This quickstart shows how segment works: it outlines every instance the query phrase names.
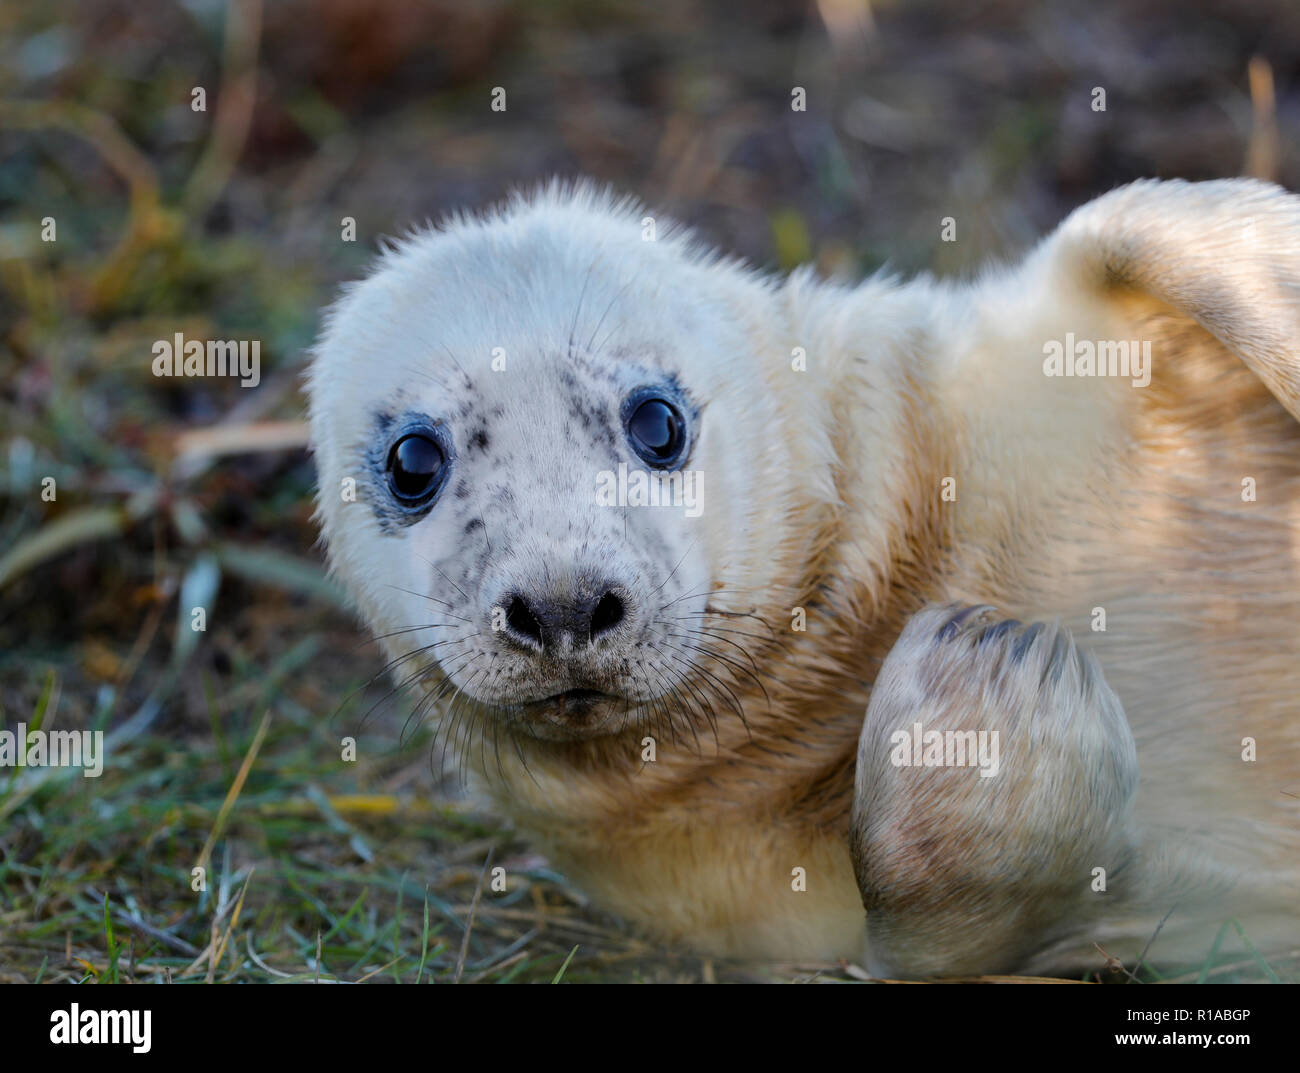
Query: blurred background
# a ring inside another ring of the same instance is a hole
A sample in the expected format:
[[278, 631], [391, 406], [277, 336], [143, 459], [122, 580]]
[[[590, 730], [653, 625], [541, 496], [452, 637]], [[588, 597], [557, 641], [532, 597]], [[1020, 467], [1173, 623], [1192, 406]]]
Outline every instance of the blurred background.
[[[1086, 199], [1139, 176], [1206, 178], [1251, 174], [1300, 188], [1300, 5], [1293, 0], [1130, 0], [1124, 4], [953, 0], [658, 0], [265, 0], [11, 0], [0, 9], [0, 723], [109, 733], [105, 775], [0, 769], [0, 980], [424, 980], [849, 979], [855, 970], [837, 965], [728, 966], [654, 949], [595, 911], [508, 831], [469, 808], [380, 674], [382, 661], [323, 574], [312, 516], [313, 472], [301, 431], [303, 354], [338, 283], [361, 274], [384, 236], [557, 175], [592, 175], [695, 224], [714, 243], [775, 271], [813, 260], [825, 273], [970, 272], [990, 257], [1013, 257]], [[259, 339], [261, 383], [152, 376], [152, 344], [181, 332], [188, 339]], [[1268, 977], [1243, 936], [1227, 933], [1191, 977]], [[472, 908], [489, 849], [511, 884]], [[340, 763], [339, 743], [366, 715], [357, 763]], [[940, 242], [940, 220], [955, 217], [958, 241]], [[191, 868], [206, 867], [207, 890], [191, 890]], [[506, 89], [506, 110], [491, 109], [493, 88]], [[196, 606], [206, 608], [206, 630], [190, 628]], [[1143, 979], [1171, 974], [1153, 961]]]

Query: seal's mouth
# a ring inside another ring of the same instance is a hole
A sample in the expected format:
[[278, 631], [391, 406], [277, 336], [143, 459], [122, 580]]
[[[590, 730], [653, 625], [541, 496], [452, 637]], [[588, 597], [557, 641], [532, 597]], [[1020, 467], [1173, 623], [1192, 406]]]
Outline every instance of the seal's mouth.
[[545, 701], [564, 703], [572, 702], [579, 703], [613, 697], [611, 695], [595, 689], [575, 688], [548, 697]]
[[546, 697], [530, 703], [528, 707], [536, 709], [545, 709], [563, 714], [574, 713], [583, 713], [603, 702], [621, 699], [612, 694], [589, 688], [572, 688]]
[[540, 731], [544, 737], [585, 737], [605, 732], [611, 726], [623, 698], [614, 694], [591, 688], [582, 687], [564, 690], [537, 700], [526, 703], [523, 707], [535, 732]]

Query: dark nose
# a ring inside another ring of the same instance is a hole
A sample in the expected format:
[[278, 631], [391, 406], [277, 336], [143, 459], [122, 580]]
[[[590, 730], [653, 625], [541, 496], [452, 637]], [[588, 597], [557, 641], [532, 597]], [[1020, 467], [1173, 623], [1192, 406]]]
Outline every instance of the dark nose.
[[514, 593], [505, 598], [505, 631], [512, 640], [534, 649], [553, 651], [567, 643], [574, 648], [584, 647], [593, 643], [616, 628], [627, 617], [624, 601], [611, 586], [597, 586], [599, 595], [574, 599], [549, 599]]

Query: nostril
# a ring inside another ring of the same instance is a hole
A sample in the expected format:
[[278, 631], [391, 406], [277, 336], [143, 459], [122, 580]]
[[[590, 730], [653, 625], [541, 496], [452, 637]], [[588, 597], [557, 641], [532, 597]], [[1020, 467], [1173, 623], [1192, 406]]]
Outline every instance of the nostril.
[[625, 609], [622, 601], [614, 592], [607, 592], [598, 602], [593, 610], [590, 629], [591, 637], [593, 641], [602, 634], [611, 630], [618, 626], [625, 616]]
[[506, 611], [506, 622], [510, 630], [529, 639], [538, 645], [542, 645], [542, 629], [541, 625], [523, 598], [519, 596], [514, 596], [508, 605]]

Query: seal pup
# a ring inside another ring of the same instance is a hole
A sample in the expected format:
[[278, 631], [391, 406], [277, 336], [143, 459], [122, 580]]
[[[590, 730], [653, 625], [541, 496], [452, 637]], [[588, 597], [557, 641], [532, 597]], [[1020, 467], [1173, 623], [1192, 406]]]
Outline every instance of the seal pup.
[[684, 230], [586, 184], [554, 184], [480, 216], [459, 215], [401, 242], [329, 309], [307, 381], [322, 530], [331, 567], [480, 790], [595, 900], [652, 934], [708, 953], [770, 958], [862, 959], [878, 975], [937, 976], [1097, 965], [1096, 947], [1132, 960], [1167, 915], [1153, 958], [1204, 958], [1215, 921], [1237, 914], [1259, 946], [1300, 933], [1300, 632], [1295, 628], [1300, 553], [1300, 199], [1259, 181], [1135, 182], [1080, 208], [1021, 262], [968, 282], [874, 277], [854, 286], [818, 280], [809, 268], [779, 280], [717, 255]]

